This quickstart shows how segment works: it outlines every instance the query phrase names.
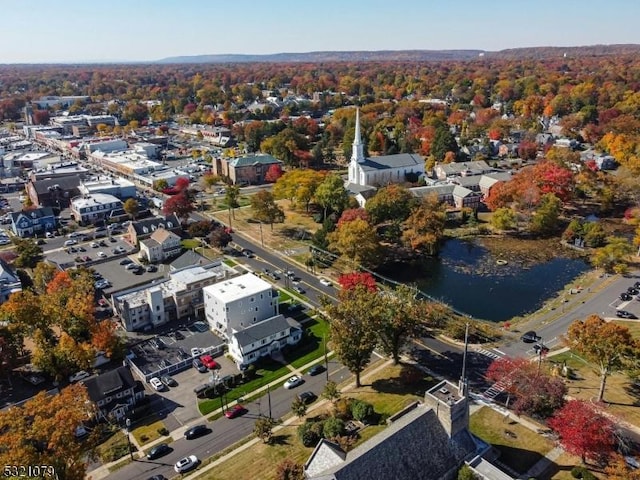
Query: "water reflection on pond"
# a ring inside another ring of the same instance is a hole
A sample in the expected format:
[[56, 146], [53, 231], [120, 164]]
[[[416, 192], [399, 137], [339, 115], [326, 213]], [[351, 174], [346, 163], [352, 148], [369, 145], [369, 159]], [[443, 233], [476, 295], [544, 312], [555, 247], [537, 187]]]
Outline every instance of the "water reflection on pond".
[[421, 290], [474, 317], [494, 321], [502, 321], [537, 310], [547, 299], [590, 267], [582, 260], [555, 256], [550, 260], [528, 266], [517, 258], [502, 257], [496, 258], [487, 249], [471, 242], [453, 239], [446, 242], [439, 258], [427, 261], [422, 270], [418, 268], [396, 268], [390, 277], [404, 282], [415, 282]]

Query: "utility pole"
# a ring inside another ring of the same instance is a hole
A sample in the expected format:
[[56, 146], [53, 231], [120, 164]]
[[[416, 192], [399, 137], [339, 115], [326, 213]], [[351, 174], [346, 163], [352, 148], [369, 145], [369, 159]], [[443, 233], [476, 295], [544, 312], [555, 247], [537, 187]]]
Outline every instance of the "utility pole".
[[468, 343], [469, 323], [467, 323], [465, 329], [465, 338], [463, 358], [462, 370], [458, 388], [459, 388], [459, 392], [462, 397], [465, 397], [467, 394], [467, 390], [466, 367], [466, 362], [468, 350]]
[[324, 355], [325, 365], [326, 381], [329, 382], [329, 375], [328, 360], [327, 353], [326, 338], [326, 334], [323, 334]]
[[130, 432], [131, 420], [128, 418], [126, 418], [125, 423], [125, 430], [128, 444], [128, 448], [131, 460], [135, 462], [135, 459], [133, 455], [132, 446], [130, 439]]
[[271, 399], [270, 394], [270, 389], [269, 385], [267, 385], [268, 403], [269, 415], [269, 419], [272, 419]]

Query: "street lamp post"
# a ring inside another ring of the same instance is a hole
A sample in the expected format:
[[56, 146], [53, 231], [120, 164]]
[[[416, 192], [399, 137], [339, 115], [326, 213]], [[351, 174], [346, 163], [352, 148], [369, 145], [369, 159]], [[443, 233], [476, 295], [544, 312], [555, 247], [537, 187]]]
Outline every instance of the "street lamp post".
[[130, 439], [130, 432], [131, 420], [128, 418], [126, 418], [125, 423], [125, 429], [130, 457], [133, 462], [135, 459], [133, 455], [132, 446]]

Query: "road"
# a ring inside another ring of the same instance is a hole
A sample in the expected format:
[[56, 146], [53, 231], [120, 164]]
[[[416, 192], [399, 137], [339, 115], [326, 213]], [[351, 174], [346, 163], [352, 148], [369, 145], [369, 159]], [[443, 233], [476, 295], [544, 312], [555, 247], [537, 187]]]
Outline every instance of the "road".
[[[174, 449], [170, 454], [155, 460], [137, 460], [109, 475], [109, 480], [121, 480], [146, 479], [151, 476], [160, 474], [170, 478], [176, 475], [173, 466], [179, 459], [192, 454], [202, 460], [214, 455], [246, 437], [252, 434], [255, 422], [261, 413], [268, 416], [269, 412], [269, 398], [265, 395], [256, 402], [252, 402], [244, 405], [248, 410], [247, 414], [234, 419], [220, 418], [213, 422], [199, 422], [206, 425], [211, 429], [210, 433], [194, 440], [176, 439], [169, 445]], [[297, 394], [306, 391], [311, 391], [318, 395], [323, 391], [326, 380], [325, 373], [313, 377], [304, 375], [305, 383], [291, 390], [286, 390], [282, 387], [274, 390], [270, 393], [271, 403], [271, 410], [273, 418], [279, 418], [291, 412], [291, 404]], [[330, 379], [338, 383], [342, 382], [351, 376], [347, 369], [339, 364], [334, 360], [329, 360]], [[157, 413], [162, 417], [163, 411]]]

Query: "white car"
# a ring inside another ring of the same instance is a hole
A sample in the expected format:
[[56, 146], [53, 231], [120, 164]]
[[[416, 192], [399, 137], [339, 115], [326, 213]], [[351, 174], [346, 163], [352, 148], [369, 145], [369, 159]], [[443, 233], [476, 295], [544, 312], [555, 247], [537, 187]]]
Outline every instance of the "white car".
[[101, 251], [100, 250], [97, 254], [98, 257], [103, 258], [107, 258], [107, 254], [105, 252]]
[[297, 376], [291, 376], [284, 384], [284, 388], [287, 389], [291, 389], [303, 383], [303, 379], [301, 377]]
[[332, 286], [332, 283], [328, 280], [324, 278], [321, 278], [319, 281], [319, 283], [323, 285], [328, 287]]
[[76, 244], [77, 244], [77, 241], [72, 239], [71, 239], [64, 241], [64, 247], [72, 246]]
[[51, 231], [47, 231], [45, 234], [46, 238], [53, 238], [54, 236], [54, 235]]
[[7, 245], [11, 243], [11, 240], [9, 238], [5, 237], [0, 237], [0, 245]]
[[152, 377], [149, 382], [152, 387], [157, 391], [161, 391], [164, 389], [164, 385], [161, 380], [157, 377]]
[[188, 471], [194, 468], [198, 465], [199, 461], [195, 455], [191, 455], [181, 459], [175, 464], [174, 469], [177, 473], [183, 473]]
[[69, 382], [71, 383], [75, 383], [90, 377], [89, 373], [83, 370], [77, 372], [69, 377]]
[[100, 245], [96, 242], [93, 242], [89, 245], [93, 248], [98, 248], [99, 246]]

